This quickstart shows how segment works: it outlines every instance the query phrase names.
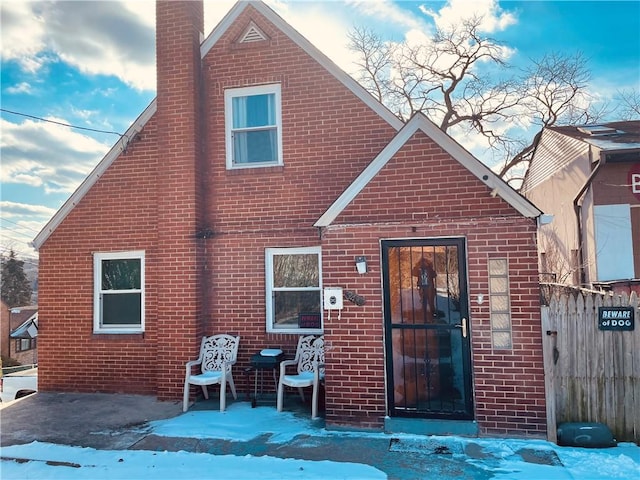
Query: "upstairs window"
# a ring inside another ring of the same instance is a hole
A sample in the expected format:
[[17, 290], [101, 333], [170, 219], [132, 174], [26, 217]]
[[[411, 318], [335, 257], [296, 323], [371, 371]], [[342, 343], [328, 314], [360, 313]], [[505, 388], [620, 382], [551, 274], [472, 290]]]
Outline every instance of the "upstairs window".
[[94, 333], [136, 333], [144, 331], [144, 252], [140, 251], [104, 253], [94, 253]]
[[282, 165], [281, 118], [281, 96], [279, 84], [258, 86], [225, 90], [225, 111], [226, 163], [227, 169]]

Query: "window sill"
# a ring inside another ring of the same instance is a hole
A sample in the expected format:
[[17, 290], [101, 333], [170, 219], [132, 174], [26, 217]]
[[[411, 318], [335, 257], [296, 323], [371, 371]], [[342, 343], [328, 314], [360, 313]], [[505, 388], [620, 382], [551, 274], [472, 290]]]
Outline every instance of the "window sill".
[[239, 175], [253, 175], [257, 173], [261, 174], [268, 173], [280, 173], [284, 172], [284, 165], [251, 165], [253, 166], [227, 168], [226, 171], [227, 174], [232, 176]]
[[265, 333], [272, 334], [279, 334], [300, 335], [323, 335], [324, 331], [321, 329], [267, 329]]
[[108, 339], [121, 339], [124, 337], [138, 337], [143, 340], [144, 336], [144, 331], [140, 330], [95, 330], [91, 333], [93, 333], [94, 338], [100, 338], [101, 340]]

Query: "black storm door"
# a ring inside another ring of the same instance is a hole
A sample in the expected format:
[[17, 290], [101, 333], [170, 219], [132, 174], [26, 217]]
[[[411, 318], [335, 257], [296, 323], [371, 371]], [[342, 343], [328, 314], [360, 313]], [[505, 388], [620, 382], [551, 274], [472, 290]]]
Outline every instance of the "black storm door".
[[473, 419], [470, 337], [468, 314], [465, 241], [461, 238], [438, 238], [432, 239], [391, 240], [382, 241], [388, 405], [390, 416], [454, 419]]

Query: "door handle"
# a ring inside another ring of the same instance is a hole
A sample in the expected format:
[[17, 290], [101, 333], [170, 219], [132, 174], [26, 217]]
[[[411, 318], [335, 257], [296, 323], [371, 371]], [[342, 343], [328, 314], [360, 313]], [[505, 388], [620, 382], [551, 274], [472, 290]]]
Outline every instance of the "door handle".
[[461, 320], [461, 324], [457, 324], [453, 326], [463, 329], [462, 330], [462, 335], [465, 339], [467, 336], [467, 320], [466, 318], [462, 318]]

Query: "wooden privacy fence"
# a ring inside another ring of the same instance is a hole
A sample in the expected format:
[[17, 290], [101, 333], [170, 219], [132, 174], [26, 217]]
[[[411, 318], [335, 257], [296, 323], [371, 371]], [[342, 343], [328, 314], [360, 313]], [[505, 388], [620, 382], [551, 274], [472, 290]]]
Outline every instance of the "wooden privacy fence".
[[557, 443], [556, 425], [563, 422], [599, 422], [608, 426], [618, 441], [640, 442], [640, 329], [637, 325], [630, 331], [599, 329], [598, 319], [599, 307], [633, 307], [635, 323], [639, 322], [639, 300], [636, 293], [619, 295], [563, 287], [545, 283], [542, 287], [543, 296], [542, 319], [543, 349], [545, 369], [548, 439]]

